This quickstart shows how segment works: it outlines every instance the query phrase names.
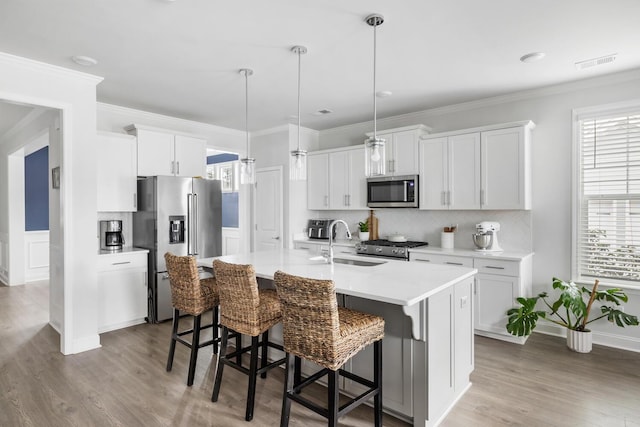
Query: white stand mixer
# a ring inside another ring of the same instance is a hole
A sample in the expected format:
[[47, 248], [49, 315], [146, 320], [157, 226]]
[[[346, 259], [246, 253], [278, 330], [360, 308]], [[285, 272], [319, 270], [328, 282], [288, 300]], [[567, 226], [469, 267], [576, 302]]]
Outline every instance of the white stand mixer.
[[500, 231], [500, 222], [484, 221], [476, 225], [476, 233], [472, 234], [473, 241], [476, 247], [476, 251], [487, 252], [496, 252], [503, 251], [498, 242], [497, 232]]

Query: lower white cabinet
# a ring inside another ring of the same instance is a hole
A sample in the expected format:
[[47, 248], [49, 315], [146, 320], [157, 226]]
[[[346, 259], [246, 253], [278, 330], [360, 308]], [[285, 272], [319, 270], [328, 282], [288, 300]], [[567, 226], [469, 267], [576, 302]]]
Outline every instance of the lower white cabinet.
[[474, 330], [475, 334], [503, 340], [522, 344], [526, 341], [526, 337], [515, 337], [507, 332], [506, 327], [508, 317], [505, 312], [516, 305], [515, 299], [522, 296], [527, 297], [531, 296], [532, 290], [532, 254], [511, 257], [507, 259], [497, 259], [495, 255], [481, 256], [473, 256], [471, 251], [461, 251], [455, 255], [418, 252], [410, 252], [410, 261], [452, 265], [476, 268], [478, 272], [475, 278], [473, 294], [474, 302]]
[[[383, 341], [383, 374], [382, 378], [383, 396], [383, 405], [385, 409], [407, 416], [412, 416], [412, 350], [413, 340], [411, 336], [411, 321], [402, 311], [399, 306], [370, 300], [346, 296], [344, 305], [349, 308], [383, 317], [385, 321], [385, 335]], [[345, 369], [363, 377], [373, 380], [373, 344], [365, 348], [355, 355], [345, 365]], [[343, 388], [348, 392], [355, 395], [362, 393], [365, 389], [359, 384], [347, 379]]]
[[148, 290], [147, 275], [147, 251], [141, 251], [98, 255], [98, 332], [102, 333], [136, 324], [144, 323], [148, 314], [147, 303]]
[[506, 312], [516, 305], [516, 298], [532, 296], [532, 281], [531, 256], [520, 261], [502, 260], [479, 258], [474, 258], [474, 266], [478, 271], [475, 281], [475, 330], [476, 334], [523, 344], [527, 337], [517, 337], [508, 333], [506, 329], [508, 318]]

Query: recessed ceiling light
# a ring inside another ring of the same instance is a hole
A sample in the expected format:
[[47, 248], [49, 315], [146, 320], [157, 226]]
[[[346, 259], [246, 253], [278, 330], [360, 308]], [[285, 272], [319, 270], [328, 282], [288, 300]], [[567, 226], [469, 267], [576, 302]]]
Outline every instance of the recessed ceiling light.
[[576, 62], [575, 65], [578, 70], [583, 69], [614, 62], [617, 56], [617, 52], [613, 54], [611, 54], [604, 56], [590, 59], [582, 61]]
[[387, 90], [376, 91], [376, 96], [379, 98], [383, 98], [388, 97], [392, 95], [392, 92]]
[[87, 56], [78, 55], [76, 56], [72, 56], [72, 60], [76, 63], [83, 66], [95, 66], [98, 62], [97, 60], [91, 57]]
[[544, 52], [533, 52], [523, 55], [520, 59], [520, 61], [526, 63], [531, 63], [539, 61], [543, 59], [546, 55]]

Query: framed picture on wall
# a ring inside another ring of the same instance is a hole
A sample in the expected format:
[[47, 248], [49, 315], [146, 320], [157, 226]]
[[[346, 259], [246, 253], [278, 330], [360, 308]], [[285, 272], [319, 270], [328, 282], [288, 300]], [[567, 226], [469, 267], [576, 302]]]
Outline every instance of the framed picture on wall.
[[61, 188], [60, 187], [60, 166], [53, 168], [51, 172], [52, 174], [52, 188], [57, 189]]

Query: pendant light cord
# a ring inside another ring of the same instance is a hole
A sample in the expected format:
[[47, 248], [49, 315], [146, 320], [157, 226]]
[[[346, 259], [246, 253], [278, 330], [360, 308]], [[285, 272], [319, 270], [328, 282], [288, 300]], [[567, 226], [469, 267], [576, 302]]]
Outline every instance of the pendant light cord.
[[298, 152], [300, 151], [301, 119], [300, 115], [301, 107], [301, 70], [301, 56], [302, 52], [301, 49], [298, 49], [298, 115], [298, 127], [297, 131], [298, 135], [298, 144], [297, 148]]
[[377, 113], [377, 108], [376, 85], [376, 66], [377, 38], [376, 36], [378, 23], [375, 20], [373, 25], [374, 31], [374, 41], [373, 64], [373, 103], [374, 109], [373, 113], [374, 117], [373, 124], [374, 129], [373, 132], [373, 136], [374, 140], [377, 140], [377, 127], [376, 123]]
[[249, 71], [245, 69], [245, 120], [246, 140], [247, 152], [246, 156], [248, 160], [250, 157], [249, 148], [250, 150], [249, 133], [248, 122], [249, 118], [248, 105], [249, 100], [248, 89], [248, 81]]

